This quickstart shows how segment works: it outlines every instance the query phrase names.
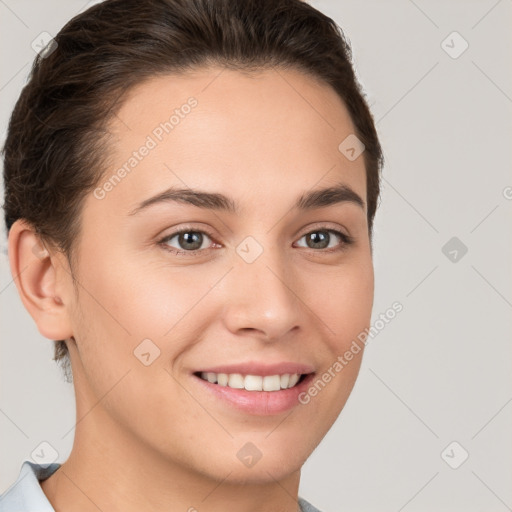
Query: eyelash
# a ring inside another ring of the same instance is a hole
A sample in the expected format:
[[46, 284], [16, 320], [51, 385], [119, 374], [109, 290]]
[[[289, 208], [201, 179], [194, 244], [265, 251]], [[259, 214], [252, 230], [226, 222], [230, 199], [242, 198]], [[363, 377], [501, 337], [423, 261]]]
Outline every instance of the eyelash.
[[[185, 228], [167, 235], [157, 243], [162, 246], [167, 251], [179, 256], [196, 256], [198, 253], [210, 250], [211, 249], [198, 249], [186, 251], [170, 247], [165, 243], [180, 235], [184, 233], [198, 233], [205, 234], [215, 243], [216, 243], [212, 234], [207, 231], [185, 227]], [[333, 233], [341, 239], [341, 243], [336, 248], [323, 249], [305, 248], [316, 252], [327, 253], [333, 253], [343, 251], [353, 244], [355, 240], [351, 236], [334, 229], [320, 227], [306, 233], [301, 236], [299, 240], [308, 235], [319, 232], [324, 232]]]

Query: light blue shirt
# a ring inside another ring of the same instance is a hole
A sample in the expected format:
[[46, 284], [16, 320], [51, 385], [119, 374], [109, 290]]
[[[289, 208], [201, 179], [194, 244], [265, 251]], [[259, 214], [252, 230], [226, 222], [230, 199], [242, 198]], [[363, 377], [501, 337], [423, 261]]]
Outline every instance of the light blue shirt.
[[[59, 468], [61, 464], [56, 462], [49, 465], [42, 465], [26, 460], [22, 464], [18, 478], [0, 497], [0, 512], [55, 512], [43, 491], [40, 485], [40, 480], [44, 480], [50, 476]], [[321, 512], [299, 496], [298, 501], [301, 508], [301, 512]]]
[[43, 480], [47, 478], [52, 474], [60, 467], [60, 463], [53, 463], [49, 465], [42, 465], [26, 460], [22, 464], [18, 478], [0, 497], [0, 512], [56, 512], [46, 497], [40, 485], [39, 480]]

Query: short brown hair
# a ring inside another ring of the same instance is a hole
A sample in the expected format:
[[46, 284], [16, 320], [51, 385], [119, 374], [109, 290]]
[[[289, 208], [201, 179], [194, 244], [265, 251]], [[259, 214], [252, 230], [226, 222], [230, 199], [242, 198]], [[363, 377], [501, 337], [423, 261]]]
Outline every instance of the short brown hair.
[[[353, 69], [351, 50], [341, 30], [333, 20], [301, 0], [105, 0], [71, 19], [58, 33], [53, 48], [35, 59], [29, 78], [13, 110], [4, 147], [5, 222], [8, 232], [16, 219], [26, 219], [45, 243], [63, 252], [72, 266], [77, 262], [75, 250], [80, 231], [81, 206], [86, 195], [95, 188], [102, 178], [109, 156], [107, 123], [118, 110], [127, 91], [149, 78], [159, 75], [185, 72], [204, 65], [213, 64], [240, 71], [256, 71], [274, 67], [297, 69], [331, 86], [345, 103], [356, 129], [356, 134], [365, 146], [364, 157], [366, 172], [369, 237], [371, 244], [373, 221], [380, 193], [380, 174], [383, 163], [383, 156], [372, 116]], [[69, 378], [69, 357], [65, 340], [56, 340], [54, 359], [62, 363]]]

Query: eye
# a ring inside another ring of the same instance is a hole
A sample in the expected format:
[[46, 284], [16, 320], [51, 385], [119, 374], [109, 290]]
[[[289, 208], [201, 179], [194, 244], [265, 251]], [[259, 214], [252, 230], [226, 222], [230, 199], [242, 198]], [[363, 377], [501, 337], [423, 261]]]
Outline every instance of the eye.
[[298, 240], [305, 239], [307, 246], [301, 245], [301, 247], [306, 247], [312, 249], [330, 249], [323, 252], [334, 252], [338, 250], [341, 250], [353, 243], [353, 238], [339, 231], [331, 229], [317, 229], [306, 234]]
[[[194, 254], [199, 251], [207, 249], [208, 247], [204, 248], [204, 244], [207, 239], [211, 240], [210, 235], [203, 231], [186, 228], [169, 235], [158, 242], [166, 249], [177, 254], [184, 254], [189, 253]], [[174, 240], [173, 244], [169, 243]]]
[[[207, 251], [215, 245], [212, 235], [204, 231], [186, 227], [165, 237], [158, 242], [164, 249], [177, 255], [190, 256], [198, 255], [198, 253]], [[306, 239], [306, 245], [297, 244], [300, 247], [304, 247], [329, 253], [343, 250], [353, 243], [354, 239], [350, 236], [337, 230], [324, 228], [326, 229], [317, 229], [302, 236], [299, 240]]]

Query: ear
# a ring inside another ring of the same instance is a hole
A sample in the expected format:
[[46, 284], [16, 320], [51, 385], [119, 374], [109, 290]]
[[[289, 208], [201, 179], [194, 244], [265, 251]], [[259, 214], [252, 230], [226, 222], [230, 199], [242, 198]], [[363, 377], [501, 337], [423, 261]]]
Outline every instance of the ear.
[[49, 250], [43, 245], [39, 237], [32, 226], [22, 219], [18, 219], [12, 226], [9, 232], [8, 247], [9, 262], [12, 275], [22, 302], [36, 324], [41, 335], [51, 340], [65, 340], [73, 335], [69, 314], [69, 309], [74, 296], [72, 289], [72, 280], [67, 262], [61, 253], [50, 254]]

